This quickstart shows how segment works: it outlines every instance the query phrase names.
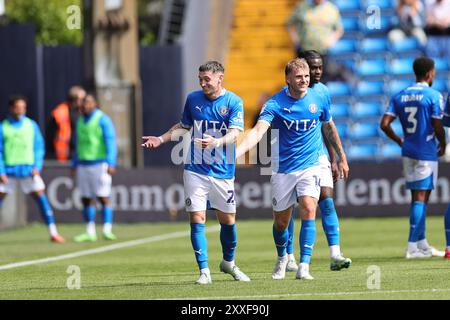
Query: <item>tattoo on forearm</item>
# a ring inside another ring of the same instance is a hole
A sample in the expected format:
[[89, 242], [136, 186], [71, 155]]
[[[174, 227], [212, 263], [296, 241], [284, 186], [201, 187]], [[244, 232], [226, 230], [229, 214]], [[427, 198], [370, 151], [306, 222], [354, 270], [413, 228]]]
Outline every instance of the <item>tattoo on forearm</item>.
[[342, 157], [344, 153], [343, 150], [342, 145], [338, 136], [337, 131], [337, 129], [331, 124], [329, 123], [324, 125], [325, 135], [328, 141], [336, 152], [339, 158], [343, 158]]

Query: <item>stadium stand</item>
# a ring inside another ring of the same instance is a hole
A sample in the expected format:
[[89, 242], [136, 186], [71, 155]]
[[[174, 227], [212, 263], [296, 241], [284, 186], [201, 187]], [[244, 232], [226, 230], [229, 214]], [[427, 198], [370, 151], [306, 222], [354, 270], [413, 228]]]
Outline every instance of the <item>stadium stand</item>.
[[[329, 51], [328, 59], [344, 65], [354, 77], [351, 81], [344, 82], [334, 79], [327, 83], [332, 99], [332, 113], [345, 146], [353, 146], [356, 142], [351, 140], [358, 136], [357, 124], [363, 121], [365, 128], [367, 122], [378, 122], [391, 96], [414, 82], [412, 63], [416, 57], [424, 54], [424, 49], [414, 37], [408, 37], [391, 45], [388, 39], [388, 34], [395, 21], [395, 13], [396, 0], [332, 0], [340, 10], [345, 33], [335, 47]], [[252, 127], [261, 107], [261, 95], [265, 93], [270, 95], [276, 92], [284, 83], [283, 71], [286, 62], [294, 56], [294, 49], [286, 30], [286, 21], [297, 3], [297, 0], [236, 0], [233, 24], [230, 33], [229, 49], [226, 63], [227, 73], [225, 86], [242, 97], [245, 102], [246, 128]], [[379, 160], [395, 158], [395, 149], [379, 131], [373, 127], [365, 133], [373, 133], [365, 139], [373, 143], [372, 147], [354, 148], [355, 155], [360, 155], [359, 150], [369, 151], [375, 145], [376, 149], [373, 157]], [[433, 87], [445, 94], [450, 90], [450, 66], [448, 61], [441, 58], [436, 60], [436, 77]], [[400, 124], [396, 121], [395, 128], [401, 133]], [[355, 156], [351, 160], [365, 159], [365, 157]], [[378, 13], [380, 20], [375, 19]]]
[[[388, 33], [394, 20], [396, 0], [333, 0], [341, 12], [345, 32], [344, 36], [329, 53], [329, 59], [346, 65], [352, 71], [356, 78], [355, 84], [336, 81], [326, 83], [329, 88], [332, 99], [332, 113], [347, 152], [350, 161], [373, 160], [382, 161], [392, 159], [398, 159], [401, 154], [400, 148], [388, 140], [380, 131], [378, 127], [378, 122], [388, 102], [392, 96], [414, 82], [412, 64], [415, 58], [424, 54], [424, 49], [413, 36], [391, 44], [388, 39]], [[436, 77], [432, 87], [446, 95], [450, 90], [450, 63], [443, 58], [434, 58], [436, 66]], [[376, 26], [368, 9], [375, 8], [380, 12], [380, 25]], [[394, 131], [402, 137], [403, 132], [400, 124], [398, 120], [392, 123]]]

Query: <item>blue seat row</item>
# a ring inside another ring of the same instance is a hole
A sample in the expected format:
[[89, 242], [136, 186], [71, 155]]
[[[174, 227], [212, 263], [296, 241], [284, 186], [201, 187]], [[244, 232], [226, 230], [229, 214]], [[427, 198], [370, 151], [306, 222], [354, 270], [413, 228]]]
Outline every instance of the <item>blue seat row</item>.
[[[411, 85], [414, 81], [414, 79], [410, 77], [411, 72], [404, 74], [409, 76], [403, 79], [395, 79], [386, 82], [381, 80], [361, 80], [354, 86], [348, 83], [339, 81], [331, 81], [326, 84], [329, 90], [331, 97], [335, 98], [344, 97], [348, 97], [347, 100], [358, 99], [356, 100], [369, 96], [379, 96], [384, 95], [388, 98]], [[450, 79], [445, 77], [438, 77], [434, 79], [432, 87], [442, 93], [450, 92]], [[347, 99], [341, 99], [342, 101]]]

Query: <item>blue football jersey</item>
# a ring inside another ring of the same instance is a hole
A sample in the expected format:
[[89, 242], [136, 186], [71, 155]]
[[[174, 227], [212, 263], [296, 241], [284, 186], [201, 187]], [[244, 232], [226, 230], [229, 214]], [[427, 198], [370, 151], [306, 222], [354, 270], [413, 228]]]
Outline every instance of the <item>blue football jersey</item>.
[[[324, 84], [320, 82], [317, 83], [314, 83], [310, 89], [312, 89], [316, 91], [317, 93], [325, 98], [331, 109], [331, 100], [328, 87]], [[324, 154], [328, 155], [328, 151], [324, 143], [323, 146], [323, 150]]]
[[318, 164], [318, 159], [323, 153], [323, 143], [321, 129], [322, 122], [327, 122], [331, 120], [330, 107], [328, 102], [325, 97], [310, 89], [304, 97], [298, 100], [290, 96], [289, 90], [285, 87], [267, 101], [260, 114], [258, 120], [267, 122], [271, 125], [272, 131], [272, 139], [276, 138], [275, 142], [272, 146], [272, 168], [274, 172], [283, 173], [287, 173], [299, 171]]
[[443, 115], [443, 97], [439, 92], [431, 88], [425, 83], [417, 83], [410, 86], [393, 96], [385, 113], [399, 118], [403, 129], [404, 137], [404, 142], [402, 148], [402, 155], [413, 159], [435, 161], [438, 159], [437, 154], [437, 142], [435, 136], [434, 128], [432, 124], [432, 118], [442, 119]]
[[324, 84], [320, 82], [314, 84], [309, 88], [315, 90], [318, 94], [322, 95], [327, 101], [329, 105], [331, 105], [331, 101], [328, 87]]
[[187, 97], [181, 121], [181, 126], [187, 129], [192, 129], [191, 143], [185, 165], [185, 169], [200, 174], [222, 179], [229, 179], [234, 177], [235, 171], [235, 145], [222, 146], [218, 148], [204, 150], [199, 147], [194, 145], [194, 139], [199, 138], [205, 138], [205, 134], [218, 138], [225, 136], [230, 128], [236, 128], [242, 131], [244, 128], [244, 116], [242, 99], [230, 91], [223, 90], [222, 95], [213, 101], [209, 100], [201, 90], [190, 93]]

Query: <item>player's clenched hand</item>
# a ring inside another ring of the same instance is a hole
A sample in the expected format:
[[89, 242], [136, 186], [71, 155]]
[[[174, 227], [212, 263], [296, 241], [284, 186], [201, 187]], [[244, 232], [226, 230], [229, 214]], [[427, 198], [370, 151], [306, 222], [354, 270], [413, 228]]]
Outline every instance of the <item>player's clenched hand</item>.
[[159, 147], [162, 143], [160, 139], [158, 137], [154, 136], [145, 136], [141, 138], [145, 140], [145, 141], [141, 146], [145, 148], [155, 148]]
[[196, 138], [194, 141], [195, 144], [199, 147], [203, 149], [211, 148], [215, 148], [219, 146], [220, 145], [220, 141], [217, 139], [209, 135], [205, 134], [203, 139]]
[[347, 179], [349, 174], [349, 167], [347, 162], [346, 159], [340, 159], [339, 164], [339, 178], [342, 179]]
[[116, 170], [114, 167], [108, 166], [107, 171], [107, 173], [111, 176], [115, 174]]
[[3, 174], [1, 175], [0, 176], [0, 183], [5, 184], [9, 183], [8, 182], [8, 178], [7, 175]]
[[338, 180], [339, 176], [339, 169], [338, 165], [334, 160], [331, 164], [331, 168], [333, 180], [335, 183]]

